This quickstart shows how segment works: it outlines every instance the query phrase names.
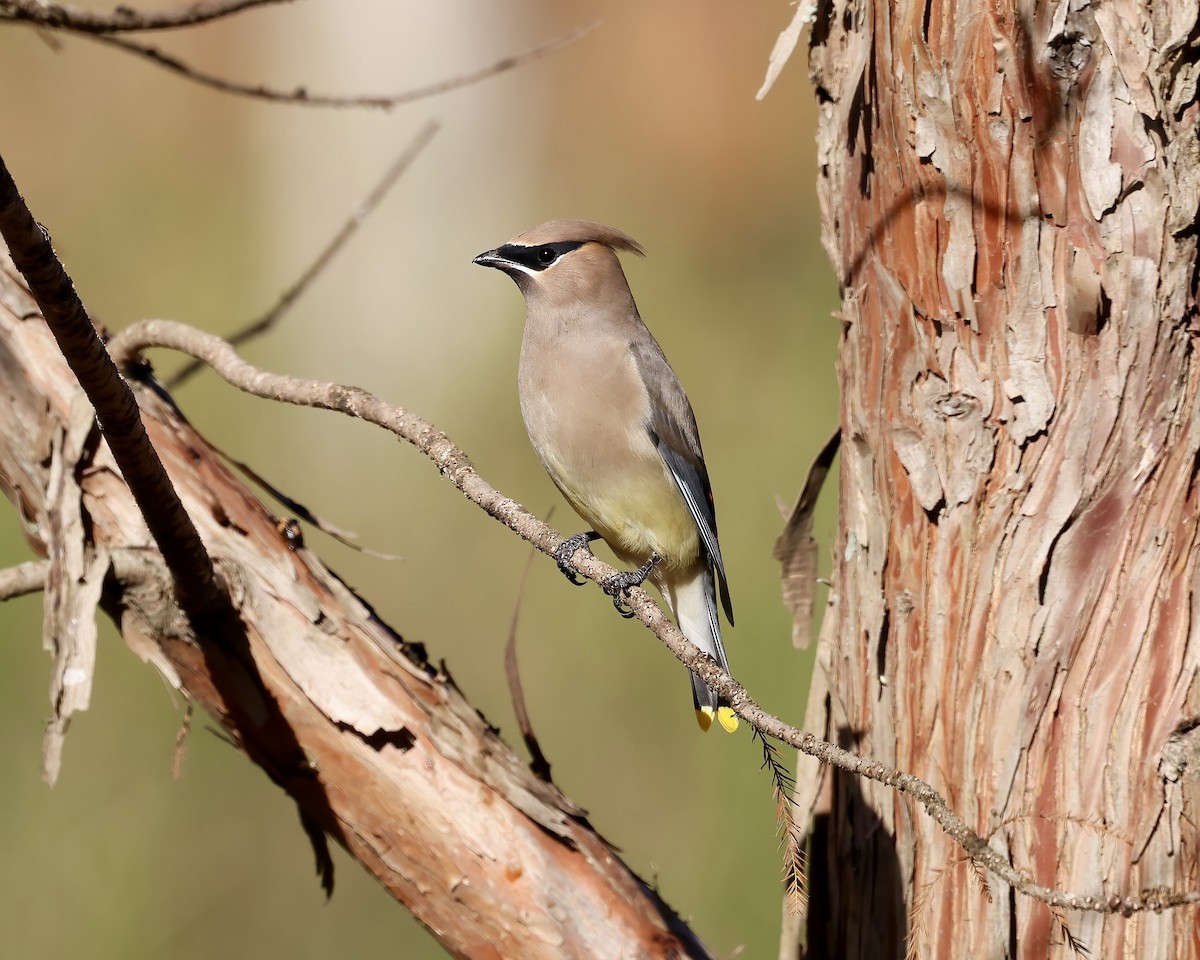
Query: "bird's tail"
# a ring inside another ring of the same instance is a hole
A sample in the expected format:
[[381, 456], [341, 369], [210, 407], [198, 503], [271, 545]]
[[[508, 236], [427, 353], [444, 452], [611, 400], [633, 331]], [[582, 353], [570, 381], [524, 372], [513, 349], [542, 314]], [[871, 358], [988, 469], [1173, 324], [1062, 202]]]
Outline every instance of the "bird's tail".
[[[680, 629], [689, 640], [715, 660], [728, 673], [729, 668], [721, 637], [713, 572], [705, 566], [692, 579], [679, 584], [671, 591], [674, 609]], [[691, 679], [697, 720], [702, 729], [707, 731], [715, 719], [725, 731], [732, 733], [738, 728], [738, 720], [727, 700], [714, 692], [693, 672]]]

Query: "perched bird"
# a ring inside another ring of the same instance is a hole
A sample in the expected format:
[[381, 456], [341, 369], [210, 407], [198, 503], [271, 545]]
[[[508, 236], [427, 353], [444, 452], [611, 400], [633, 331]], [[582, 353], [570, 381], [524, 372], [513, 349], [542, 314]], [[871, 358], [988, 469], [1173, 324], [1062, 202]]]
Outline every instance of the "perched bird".
[[[587, 542], [602, 537], [622, 561], [638, 568], [604, 584], [619, 608], [624, 591], [648, 578], [666, 599], [684, 635], [728, 671], [715, 601], [718, 582], [726, 618], [733, 624], [727, 581], [717, 536], [713, 498], [693, 411], [679, 380], [639, 314], [616, 252], [644, 253], [638, 243], [619, 230], [590, 221], [558, 220], [540, 225], [474, 258], [474, 263], [503, 271], [517, 283], [528, 308], [519, 365], [520, 407], [532, 445], [556, 487], [593, 530], [568, 539], [556, 555], [561, 569], [574, 581], [567, 561]], [[737, 717], [727, 703], [693, 674], [691, 679], [697, 719], [705, 731], [715, 718], [727, 732], [737, 729]]]

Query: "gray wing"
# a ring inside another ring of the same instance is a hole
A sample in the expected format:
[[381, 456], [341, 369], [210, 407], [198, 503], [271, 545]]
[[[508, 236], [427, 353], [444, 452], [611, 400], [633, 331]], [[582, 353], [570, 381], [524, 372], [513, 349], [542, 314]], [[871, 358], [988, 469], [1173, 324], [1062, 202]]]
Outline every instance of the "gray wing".
[[650, 418], [647, 427], [659, 453], [674, 479], [698, 529], [708, 560], [715, 569], [724, 611], [731, 625], [734, 621], [728, 585], [718, 539], [713, 494], [702, 451], [695, 417], [682, 386], [653, 336], [645, 329], [645, 339], [629, 345], [649, 394]]

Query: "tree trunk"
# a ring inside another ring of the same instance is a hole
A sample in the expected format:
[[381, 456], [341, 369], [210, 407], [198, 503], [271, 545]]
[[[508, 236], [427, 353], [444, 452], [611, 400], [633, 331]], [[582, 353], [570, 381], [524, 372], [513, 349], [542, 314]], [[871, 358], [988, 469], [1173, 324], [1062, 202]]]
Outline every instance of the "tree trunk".
[[[1195, 0], [968, 4], [833, 0], [814, 26], [810, 64], [823, 110], [818, 140], [824, 242], [842, 283], [840, 533], [820, 655], [829, 696], [813, 698], [809, 728], [930, 781], [965, 819], [1040, 883], [1089, 894], [1198, 886], [1196, 786], [1200, 765], [1200, 624], [1196, 622], [1200, 369], [1196, 356], [1200, 37]], [[1045, 906], [983, 881], [928, 817], [890, 789], [838, 775], [806, 774], [802, 759], [800, 782], [825, 777], [815, 830], [809, 950], [814, 957], [1040, 958], [1069, 955], [1068, 931], [1097, 957], [1182, 957], [1200, 954], [1195, 910], [1136, 915], [1051, 914]]]

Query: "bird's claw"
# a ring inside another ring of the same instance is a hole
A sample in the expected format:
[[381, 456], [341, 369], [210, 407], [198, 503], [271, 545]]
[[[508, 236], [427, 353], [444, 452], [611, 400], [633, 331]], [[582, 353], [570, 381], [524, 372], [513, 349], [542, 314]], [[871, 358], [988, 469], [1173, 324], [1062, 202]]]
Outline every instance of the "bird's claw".
[[614, 606], [620, 616], [625, 619], [632, 619], [634, 616], [634, 610], [624, 602], [623, 594], [618, 594], [612, 597]]
[[586, 583], [586, 579], [578, 577], [577, 572], [571, 567], [570, 562], [577, 550], [584, 548], [590, 553], [589, 543], [599, 538], [599, 534], [594, 531], [586, 531], [566, 538], [554, 552], [554, 558], [560, 570], [570, 583], [579, 587]]
[[615, 609], [623, 618], [628, 619], [634, 617], [634, 612], [628, 601], [628, 591], [634, 587], [641, 586], [653, 569], [663, 559], [657, 554], [652, 554], [650, 558], [640, 567], [636, 570], [619, 573], [602, 581], [600, 585], [603, 591], [612, 598]]

